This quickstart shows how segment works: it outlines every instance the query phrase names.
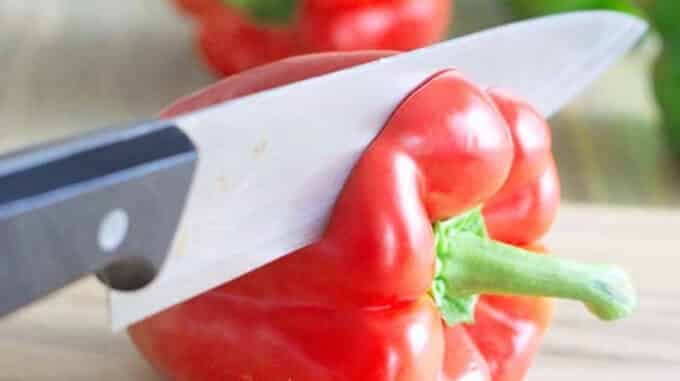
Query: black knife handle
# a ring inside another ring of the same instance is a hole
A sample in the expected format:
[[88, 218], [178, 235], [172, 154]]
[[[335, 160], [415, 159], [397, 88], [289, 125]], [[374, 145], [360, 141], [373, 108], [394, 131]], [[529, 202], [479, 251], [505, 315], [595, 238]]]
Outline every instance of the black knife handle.
[[158, 272], [173, 240], [188, 194], [197, 161], [197, 151], [190, 139], [177, 127], [161, 122], [146, 122], [96, 133], [88, 136], [30, 149], [0, 157], [0, 257], [0, 312], [19, 306], [90, 273], [98, 273], [100, 279], [113, 288], [123, 290], [139, 289], [149, 283]]

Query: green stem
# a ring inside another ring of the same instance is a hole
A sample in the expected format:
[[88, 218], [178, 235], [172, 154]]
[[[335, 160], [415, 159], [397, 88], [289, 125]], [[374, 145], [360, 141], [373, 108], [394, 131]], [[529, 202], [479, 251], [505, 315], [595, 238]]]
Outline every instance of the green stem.
[[440, 282], [439, 289], [446, 292], [449, 299], [469, 297], [480, 293], [541, 296], [578, 300], [584, 302], [591, 312], [602, 320], [613, 320], [629, 316], [636, 303], [636, 297], [628, 276], [616, 266], [590, 265], [567, 261], [544, 255], [538, 255], [516, 247], [496, 242], [468, 231], [459, 231], [453, 234], [438, 230], [438, 244], [439, 270], [435, 282]]
[[268, 24], [273, 24], [278, 25], [283, 24], [287, 24], [292, 20], [294, 12], [298, 4], [298, 0], [222, 0], [226, 5], [240, 9], [250, 16], [256, 21]]

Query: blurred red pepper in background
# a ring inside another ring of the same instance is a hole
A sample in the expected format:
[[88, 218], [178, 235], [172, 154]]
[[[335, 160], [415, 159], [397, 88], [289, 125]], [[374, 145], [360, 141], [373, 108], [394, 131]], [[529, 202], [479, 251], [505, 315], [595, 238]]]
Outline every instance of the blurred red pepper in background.
[[201, 26], [198, 43], [200, 51], [207, 64], [218, 73], [226, 76], [257, 66], [291, 56], [299, 54], [300, 48], [293, 30], [285, 26], [252, 23], [247, 17], [225, 7], [223, 7], [201, 16]]
[[221, 1], [217, 0], [173, 0], [177, 7], [179, 9], [189, 14], [196, 15], [209, 11], [213, 9], [219, 8], [223, 6]]
[[199, 49], [206, 62], [219, 74], [230, 75], [243, 70], [290, 56], [306, 53], [329, 51], [347, 51], [369, 49], [412, 50], [438, 41], [447, 36], [454, 3], [450, 0], [174, 0], [178, 8], [195, 18], [200, 26], [198, 41]]
[[452, 2], [448, 0], [343, 0], [333, 1], [311, 0], [302, 2], [299, 24], [300, 38], [305, 48], [312, 52], [329, 51], [345, 51], [367, 49], [410, 50], [431, 44], [446, 36], [452, 11]]

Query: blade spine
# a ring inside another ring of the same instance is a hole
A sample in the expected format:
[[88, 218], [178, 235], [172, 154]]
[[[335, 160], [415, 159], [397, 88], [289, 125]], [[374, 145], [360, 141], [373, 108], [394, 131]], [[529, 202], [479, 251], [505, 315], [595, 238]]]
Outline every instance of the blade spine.
[[[627, 28], [622, 30], [599, 44], [598, 49], [593, 50], [596, 54], [585, 57], [581, 61], [562, 72], [556, 77], [555, 81], [551, 81], [551, 85], [545, 86], [536, 92], [537, 98], [554, 99], [560, 100], [551, 102], [549, 109], [545, 113], [546, 117], [552, 116], [560, 110], [565, 105], [582, 91], [598, 77], [609, 68], [625, 54], [639, 37], [640, 33], [645, 31], [644, 23], [636, 22], [632, 19]], [[559, 89], [568, 89], [562, 92], [569, 94], [565, 97], [557, 98], [553, 95], [561, 91]], [[583, 70], [583, 69], [594, 63], [595, 69]], [[574, 78], [579, 78], [581, 81], [570, 81]], [[585, 76], [581, 73], [587, 73]]]
[[260, 91], [237, 98], [228, 100], [185, 114], [170, 119], [181, 126], [191, 122], [191, 120], [199, 117], [203, 114], [218, 110], [227, 105], [231, 107], [240, 103], [249, 103], [254, 98], [265, 96], [274, 96], [291, 88], [303, 86], [308, 86], [317, 82], [324, 81], [340, 76], [348, 76], [381, 65], [385, 65], [394, 61], [408, 59], [413, 59], [433, 51], [447, 48], [449, 44], [461, 43], [490, 34], [495, 34], [519, 25], [528, 27], [532, 24], [539, 24], [554, 19], [563, 19], [567, 17], [575, 17], [587, 15], [605, 15], [628, 19], [629, 23], [631, 20], [640, 21], [635, 17], [618, 12], [603, 10], [595, 10], [591, 11], [577, 11], [539, 17], [527, 20], [521, 20], [496, 26], [488, 29], [461, 36], [408, 52], [405, 52], [406, 56], [399, 54], [382, 58], [355, 66], [279, 86], [266, 90]]

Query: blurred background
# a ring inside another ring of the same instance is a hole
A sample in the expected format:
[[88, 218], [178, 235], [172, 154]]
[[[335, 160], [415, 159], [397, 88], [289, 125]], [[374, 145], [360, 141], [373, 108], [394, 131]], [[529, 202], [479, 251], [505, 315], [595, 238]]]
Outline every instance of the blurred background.
[[[628, 369], [619, 379], [637, 379], [646, 375], [680, 374], [680, 352], [673, 340], [680, 339], [660, 328], [660, 315], [672, 316], [680, 313], [673, 301], [677, 293], [671, 268], [661, 268], [677, 251], [673, 232], [680, 224], [680, 155], [680, 7], [676, 0], [542, 0], [456, 0], [449, 23], [432, 18], [432, 23], [392, 38], [352, 32], [339, 39], [330, 38], [334, 31], [322, 30], [331, 16], [318, 13], [298, 14], [293, 0], [233, 0], [229, 9], [217, 0], [155, 0], [133, 1], [65, 0], [0, 0], [0, 152], [126, 121], [151, 117], [170, 102], [234, 72], [290, 55], [330, 49], [386, 48], [411, 49], [448, 36], [461, 35], [517, 19], [576, 9], [607, 8], [641, 15], [653, 25], [650, 32], [627, 57], [551, 119], [555, 154], [562, 178], [564, 199], [570, 207], [556, 227], [558, 247], [579, 252], [578, 240], [585, 239], [577, 224], [593, 224], [586, 244], [604, 252], [608, 243], [596, 241], [598, 233], [618, 238], [620, 251], [634, 251], [623, 265], [635, 267], [633, 276], [644, 277], [648, 301], [645, 318], [613, 331], [607, 345], [598, 334], [579, 341], [584, 323], [575, 324], [582, 312], [569, 310], [557, 321], [556, 336], [550, 336], [532, 379], [544, 379], [558, 369], [566, 372], [560, 380], [587, 374], [605, 376], [614, 364], [642, 359], [643, 370]], [[0, 380], [46, 379], [52, 374], [58, 379], [155, 379], [153, 373], [138, 359], [124, 337], [107, 335], [102, 294], [90, 280], [85, 285], [65, 291], [63, 295], [0, 323]], [[569, 366], [584, 359], [590, 361], [582, 374]], [[84, 370], [77, 363], [97, 364], [94, 369]], [[56, 375], [50, 365], [67, 367]], [[74, 302], [79, 319], [67, 321], [74, 312]], [[25, 366], [43, 360], [46, 366]], [[624, 338], [633, 327], [637, 333]]]
[[[324, 24], [324, 19], [310, 21], [313, 38], [293, 37], [285, 20], [287, 0], [238, 0], [237, 4], [265, 4], [264, 9], [241, 10], [239, 14], [265, 15], [235, 18], [232, 13], [208, 11], [209, 17], [198, 15], [200, 6], [220, 2], [215, 0], [150, 0], [132, 3], [76, 0], [40, 0], [28, 2], [17, 0], [0, 0], [0, 85], [0, 118], [3, 128], [0, 151], [117, 122], [149, 117], [173, 100], [238, 70], [289, 55], [324, 49], [350, 49], [360, 47], [406, 48], [419, 46], [446, 35], [461, 35], [519, 18], [566, 10], [594, 7], [617, 8], [641, 14], [652, 22], [654, 29], [627, 58], [610, 71], [552, 120], [557, 161], [563, 175], [564, 199], [639, 205], [677, 205], [680, 201], [680, 171], [670, 152], [680, 145], [680, 94], [680, 40], [673, 12], [680, 15], [673, 0], [631, 2], [627, 0], [524, 1], [520, 0], [456, 0], [449, 29], [445, 33], [430, 25], [410, 40], [402, 37], [370, 40], [359, 33], [353, 38], [337, 41], [327, 38], [313, 24]], [[656, 25], [670, 24], [662, 35]]]

